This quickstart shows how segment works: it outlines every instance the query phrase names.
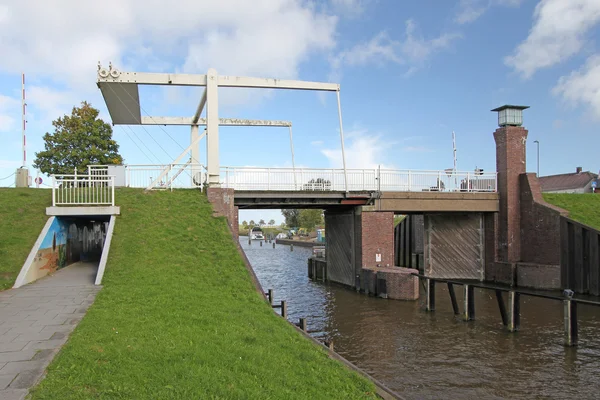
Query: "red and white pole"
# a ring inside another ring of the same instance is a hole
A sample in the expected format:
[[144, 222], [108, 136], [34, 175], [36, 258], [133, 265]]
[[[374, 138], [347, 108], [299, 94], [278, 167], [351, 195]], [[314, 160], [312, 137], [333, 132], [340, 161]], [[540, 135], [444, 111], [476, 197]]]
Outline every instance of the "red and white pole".
[[26, 113], [25, 90], [25, 75], [26, 74], [22, 73], [22, 144], [23, 162], [21, 166], [26, 167], [26, 125]]

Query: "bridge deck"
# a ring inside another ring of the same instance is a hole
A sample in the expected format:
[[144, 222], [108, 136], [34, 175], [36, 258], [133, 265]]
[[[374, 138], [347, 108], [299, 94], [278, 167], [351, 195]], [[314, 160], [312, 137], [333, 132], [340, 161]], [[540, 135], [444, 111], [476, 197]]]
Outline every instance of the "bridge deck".
[[266, 191], [236, 190], [234, 196], [234, 203], [241, 209], [269, 209], [292, 208], [326, 208], [345, 207], [365, 205], [374, 205], [377, 210], [401, 213], [439, 212], [497, 212], [499, 208], [499, 198], [497, 193], [421, 192], [351, 192], [347, 194], [342, 191]]

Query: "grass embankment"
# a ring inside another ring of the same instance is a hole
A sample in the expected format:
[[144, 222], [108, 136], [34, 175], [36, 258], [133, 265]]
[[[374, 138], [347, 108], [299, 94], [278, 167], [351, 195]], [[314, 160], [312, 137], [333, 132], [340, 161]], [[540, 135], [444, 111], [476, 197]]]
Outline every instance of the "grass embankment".
[[12, 287], [29, 253], [48, 218], [45, 208], [51, 205], [51, 190], [24, 188], [0, 188], [0, 291]]
[[[264, 236], [270, 235], [274, 237], [278, 235], [279, 233], [283, 232], [287, 232], [287, 230], [279, 227], [261, 227]], [[239, 227], [238, 232], [240, 236], [248, 236], [249, 234], [249, 229], [251, 229], [247, 227], [245, 228], [241, 225], [239, 225]]]
[[32, 399], [164, 399], [231, 398], [288, 399], [337, 398], [341, 399], [373, 397], [374, 385], [327, 356], [326, 352], [296, 332], [293, 327], [274, 314], [268, 305], [255, 289], [223, 219], [212, 217], [212, 210], [205, 197], [195, 191], [156, 192], [145, 194], [140, 190], [122, 189], [115, 194], [122, 214], [117, 220], [102, 290], [88, 312], [48, 370], [48, 375], [32, 393]]
[[600, 229], [600, 194], [570, 194], [544, 193], [543, 196], [546, 202], [567, 210], [570, 218], [590, 226], [596, 229]]

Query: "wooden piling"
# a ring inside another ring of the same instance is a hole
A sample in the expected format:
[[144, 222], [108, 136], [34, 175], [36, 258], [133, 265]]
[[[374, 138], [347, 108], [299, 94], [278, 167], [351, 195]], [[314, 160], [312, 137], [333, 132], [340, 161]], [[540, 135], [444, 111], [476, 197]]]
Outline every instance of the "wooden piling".
[[260, 242], [260, 247], [264, 246], [263, 245], [263, 243], [261, 240]]
[[578, 332], [577, 309], [577, 303], [569, 299], [563, 301], [564, 305], [564, 317], [565, 339], [565, 345], [570, 347], [577, 346], [578, 342]]
[[273, 289], [268, 289], [267, 298], [268, 296], [269, 302], [272, 306], [273, 304], [274, 297], [274, 293]]
[[475, 318], [474, 290], [474, 288], [470, 285], [466, 284], [464, 287], [464, 307], [463, 320], [466, 321], [474, 320]]
[[515, 332], [519, 330], [520, 324], [520, 294], [515, 291], [509, 291], [509, 301], [508, 299], [509, 306], [509, 313], [510, 311], [509, 317], [508, 328], [509, 332]]
[[426, 279], [426, 290], [427, 294], [426, 303], [426, 310], [430, 312], [435, 311], [435, 280], [431, 279], [427, 278], [429, 279]]
[[282, 300], [281, 303], [281, 315], [283, 318], [287, 318], [287, 302], [284, 300]]
[[277, 243], [273, 242], [273, 246], [272, 246], [274, 250], [276, 248], [276, 244]]
[[447, 284], [448, 290], [450, 296], [454, 314], [459, 315], [460, 313], [458, 304], [454, 288], [454, 286], [452, 283], [448, 282]]
[[502, 290], [496, 289], [495, 292], [500, 312], [503, 325], [506, 326], [508, 325], [508, 318], [502, 292]]
[[290, 251], [293, 252], [293, 244], [290, 244]]
[[306, 318], [300, 318], [299, 321], [299, 326], [302, 331], [307, 332], [307, 322]]

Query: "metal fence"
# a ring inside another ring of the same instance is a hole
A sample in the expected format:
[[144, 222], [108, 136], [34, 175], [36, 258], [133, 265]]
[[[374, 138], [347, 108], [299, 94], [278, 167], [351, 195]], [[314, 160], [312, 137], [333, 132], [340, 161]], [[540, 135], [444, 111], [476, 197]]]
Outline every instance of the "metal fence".
[[69, 205], [73, 206], [78, 205], [107, 205], [114, 206], [114, 176], [104, 175], [81, 175], [74, 174], [70, 175], [52, 176], [53, 180], [52, 185], [52, 202], [53, 206]]
[[379, 169], [348, 169], [345, 174], [343, 169], [311, 169], [235, 167], [221, 167], [221, 183], [224, 187], [239, 190], [296, 191], [346, 191], [345, 176], [348, 180], [347, 190], [352, 191], [429, 191], [452, 192], [496, 192], [497, 188], [496, 173], [455, 172], [435, 171], [389, 170]]

